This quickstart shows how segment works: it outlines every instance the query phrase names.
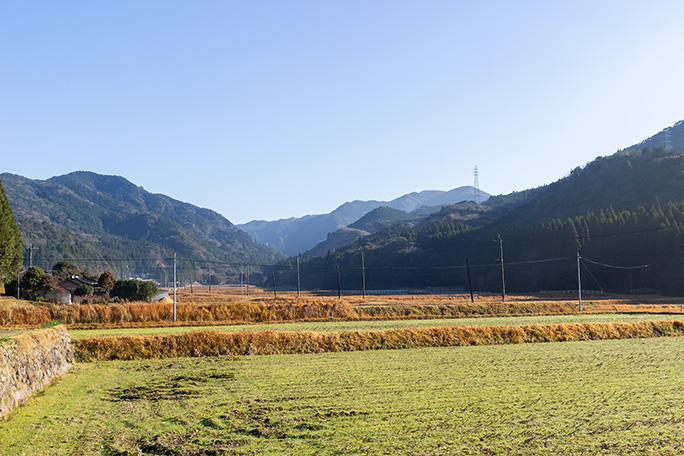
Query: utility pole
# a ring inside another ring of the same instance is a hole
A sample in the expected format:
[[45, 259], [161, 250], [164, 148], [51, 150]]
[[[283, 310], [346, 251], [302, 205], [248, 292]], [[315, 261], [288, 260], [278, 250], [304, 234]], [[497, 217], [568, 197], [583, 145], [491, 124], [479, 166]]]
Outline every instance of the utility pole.
[[193, 260], [192, 265], [192, 270], [190, 284], [190, 290], [192, 295], [194, 293], [193, 288], [193, 284], [195, 280], [196, 274], [196, 267], [195, 260]]
[[684, 298], [684, 244], [682, 247], [682, 271], [681, 290], [681, 297]]
[[176, 291], [177, 277], [176, 275], [177, 271], [176, 258], [176, 254], [174, 251], [173, 262], [173, 282], [174, 280], [173, 287], [173, 320], [175, 323], [176, 319]]
[[32, 266], [32, 262], [33, 258], [32, 253], [33, 249], [33, 245], [31, 244], [29, 248], [29, 268], [33, 267]]
[[577, 253], [577, 268], [578, 284], [579, 306], [579, 311], [581, 314], [582, 310], [582, 290], [581, 283], [580, 262], [580, 255], [578, 251]]
[[501, 278], [502, 292], [502, 297], [504, 303], [505, 301], [506, 296], [505, 287], [505, 278], [504, 267], [503, 246], [503, 242], [500, 234], [499, 233], [498, 238], [500, 253]]
[[250, 270], [249, 263], [247, 263], [246, 268], [246, 295], [249, 296], [249, 280]]
[[471, 299], [471, 303], [474, 303], [474, 298], [472, 285], [471, 276], [468, 259], [465, 259], [466, 263], [467, 273], [469, 288]]
[[273, 288], [274, 295], [274, 299], [277, 299], [276, 282], [275, 272], [273, 270], [272, 274]]
[[337, 272], [337, 283], [338, 295], [338, 299], [341, 299], [341, 289], [340, 276], [340, 272], [339, 263], [336, 268]]
[[297, 296], [299, 299], [300, 295], [300, 258], [298, 254], [296, 263], [297, 267]]
[[362, 273], [362, 287], [363, 299], [367, 298], [366, 297], [366, 282], [365, 265], [365, 261], [364, 252], [362, 249], [361, 253]]

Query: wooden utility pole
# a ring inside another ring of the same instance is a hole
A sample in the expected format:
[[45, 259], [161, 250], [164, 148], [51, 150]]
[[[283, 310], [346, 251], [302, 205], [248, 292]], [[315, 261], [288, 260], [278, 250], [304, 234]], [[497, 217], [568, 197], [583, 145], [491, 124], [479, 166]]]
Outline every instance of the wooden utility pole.
[[365, 261], [364, 252], [362, 249], [361, 254], [362, 275], [362, 287], [363, 299], [367, 298], [366, 297], [366, 282], [365, 265]]
[[681, 287], [681, 297], [684, 298], [684, 244], [682, 247], [682, 268]]
[[581, 314], [582, 310], [582, 289], [581, 282], [580, 261], [580, 255], [578, 251], [577, 253], [577, 267], [578, 285], [579, 307], [579, 311]]
[[340, 276], [340, 272], [339, 263], [336, 268], [337, 274], [337, 283], [338, 295], [338, 299], [341, 299], [341, 287]]
[[467, 273], [469, 288], [471, 299], [471, 303], [474, 303], [474, 298], [472, 285], [471, 276], [468, 259], [465, 259], [466, 263]]
[[297, 296], [299, 299], [300, 295], [300, 258], [298, 254], [296, 263], [297, 267]]
[[173, 262], [173, 320], [175, 323], [176, 319], [176, 288], [177, 280], [176, 275], [177, 271], [176, 260], [176, 254], [174, 251]]
[[504, 303], [506, 298], [505, 285], [504, 261], [503, 252], [503, 242], [500, 234], [499, 233], [498, 238], [500, 253], [501, 278], [502, 292], [502, 299]]
[[273, 288], [274, 295], [274, 299], [277, 299], [276, 282], [275, 272], [273, 270], [272, 274]]

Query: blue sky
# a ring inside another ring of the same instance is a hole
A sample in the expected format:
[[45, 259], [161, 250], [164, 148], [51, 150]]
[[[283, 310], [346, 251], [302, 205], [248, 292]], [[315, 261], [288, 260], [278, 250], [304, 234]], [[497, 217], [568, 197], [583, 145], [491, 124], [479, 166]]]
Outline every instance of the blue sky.
[[445, 190], [473, 183], [472, 168], [479, 166], [481, 189], [497, 195], [553, 182], [577, 166], [646, 138], [684, 118], [683, 1], [357, 1], [65, 1], [28, 1], [0, 3], [0, 132], [1, 170], [40, 180], [81, 169], [123, 176], [148, 190], [218, 211], [235, 223], [327, 212], [353, 199], [392, 199], [407, 192], [431, 189]]

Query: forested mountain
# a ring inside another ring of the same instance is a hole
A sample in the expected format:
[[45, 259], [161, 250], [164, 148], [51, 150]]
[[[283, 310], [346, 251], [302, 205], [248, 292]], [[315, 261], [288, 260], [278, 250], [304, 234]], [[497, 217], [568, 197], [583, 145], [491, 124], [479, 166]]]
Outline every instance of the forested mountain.
[[304, 217], [284, 219], [273, 221], [253, 221], [237, 226], [250, 234], [256, 240], [279, 250], [288, 255], [296, 255], [307, 251], [326, 239], [326, 235], [341, 228], [346, 227], [374, 209], [385, 206], [406, 212], [411, 212], [423, 206], [437, 207], [435, 211], [442, 205], [464, 201], [478, 199], [478, 202], [487, 199], [490, 195], [483, 191], [476, 192], [472, 186], [465, 186], [447, 191], [429, 191], [415, 192], [401, 196], [391, 201], [355, 201], [345, 203], [330, 213], [318, 215], [308, 215]]
[[[581, 254], [581, 270], [585, 276], [585, 288], [618, 292], [654, 292], [679, 294], [682, 286], [682, 246], [684, 242], [684, 156], [672, 149], [635, 148], [621, 151], [611, 156], [599, 158], [550, 185], [520, 193], [491, 198], [483, 204], [451, 205], [417, 223], [397, 223], [331, 252], [324, 257], [308, 259], [301, 263], [302, 287], [335, 289], [336, 285], [336, 267], [340, 267], [342, 288], [358, 290], [361, 286], [361, 252], [364, 251], [367, 286], [372, 289], [439, 288], [468, 290], [466, 258], [469, 262], [473, 287], [480, 291], [500, 292], [502, 287], [500, 259], [503, 251], [506, 289], [512, 292], [577, 289], [577, 254]], [[285, 285], [292, 276], [292, 261], [280, 264], [279, 283]]]
[[19, 228], [25, 249], [32, 245], [32, 263], [42, 267], [50, 267], [55, 260], [66, 257], [93, 269], [110, 269], [119, 275], [133, 276], [144, 275], [160, 279], [163, 274], [169, 275], [173, 253], [180, 257], [194, 260], [193, 266], [182, 262], [179, 274], [201, 274], [212, 269], [212, 273], [228, 274], [236, 268], [230, 264], [250, 262], [254, 264], [267, 263], [282, 258], [282, 254], [256, 242], [216, 212], [178, 201], [163, 195], [150, 193], [121, 177], [101, 175], [89, 172], [76, 172], [42, 181], [9, 174], [0, 175]]

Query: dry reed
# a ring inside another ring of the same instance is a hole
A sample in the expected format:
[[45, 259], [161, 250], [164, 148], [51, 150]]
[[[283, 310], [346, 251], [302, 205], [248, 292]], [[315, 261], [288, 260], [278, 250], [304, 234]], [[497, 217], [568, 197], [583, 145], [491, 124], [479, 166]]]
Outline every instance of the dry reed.
[[75, 341], [77, 358], [82, 361], [123, 359], [122, 360], [183, 357], [293, 354], [369, 350], [527, 343], [677, 336], [684, 336], [684, 321], [674, 320], [653, 321], [600, 323], [543, 324], [519, 326], [459, 326], [397, 329], [378, 331], [350, 331], [333, 333], [280, 331], [234, 332], [201, 331], [184, 334], [145, 336], [127, 336], [92, 338]]
[[[576, 305], [570, 302], [530, 301], [504, 303], [492, 301], [470, 303], [462, 300], [436, 304], [429, 304], [398, 301], [394, 303], [378, 305], [352, 305], [346, 300], [327, 299], [277, 300], [269, 299], [254, 301], [218, 302], [210, 304], [177, 304], [177, 322], [190, 323], [261, 323], [294, 321], [429, 318], [491, 316], [568, 314], [576, 312]], [[173, 324], [173, 304], [135, 302], [122, 304], [78, 304], [66, 305], [44, 304], [0, 307], [0, 325], [41, 326], [52, 320], [57, 320], [71, 327], [162, 325]]]

